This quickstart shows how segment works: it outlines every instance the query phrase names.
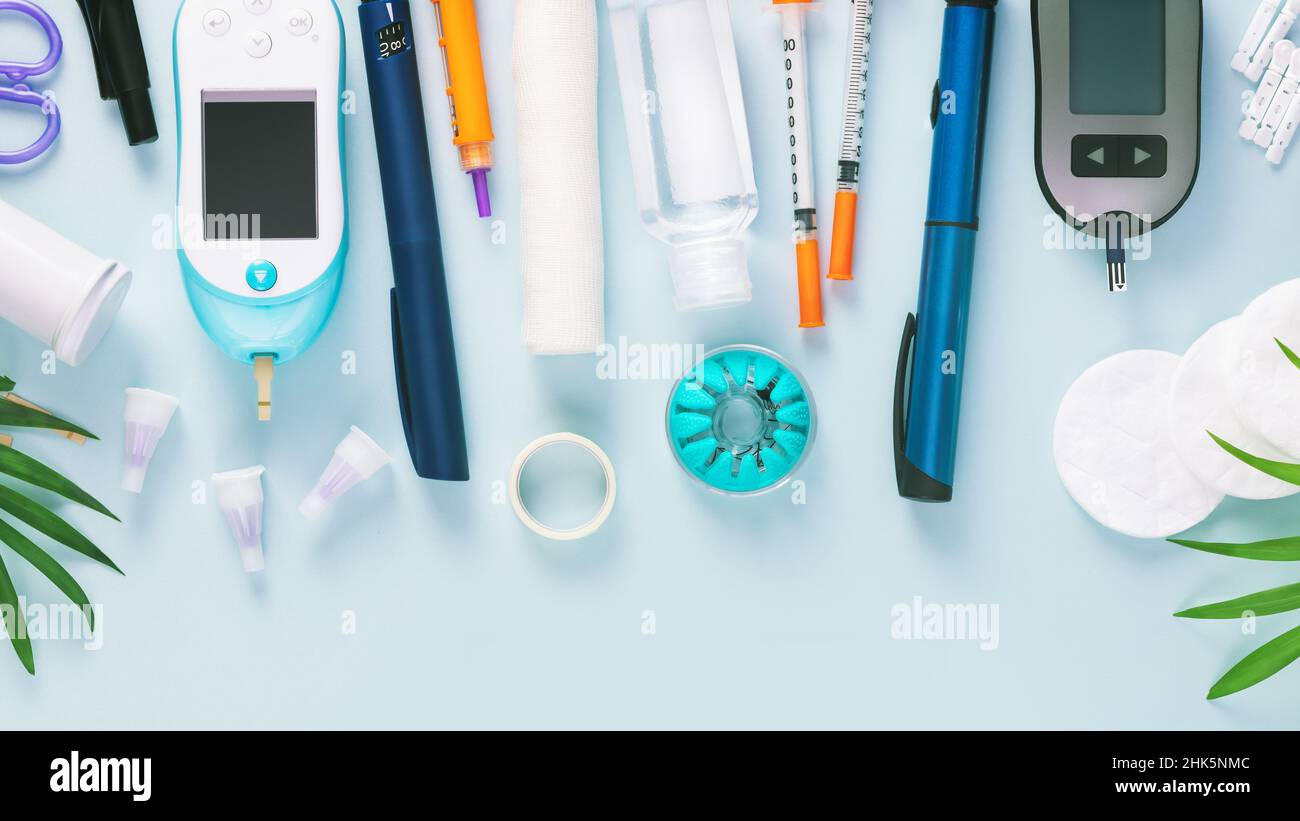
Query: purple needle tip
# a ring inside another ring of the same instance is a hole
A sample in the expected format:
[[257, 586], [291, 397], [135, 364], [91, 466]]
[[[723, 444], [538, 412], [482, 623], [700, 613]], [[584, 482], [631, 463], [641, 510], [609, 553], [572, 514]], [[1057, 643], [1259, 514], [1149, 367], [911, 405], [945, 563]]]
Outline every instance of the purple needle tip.
[[469, 172], [472, 177], [473, 181], [479, 216], [483, 218], [492, 216], [491, 204], [487, 182], [488, 169], [476, 169]]

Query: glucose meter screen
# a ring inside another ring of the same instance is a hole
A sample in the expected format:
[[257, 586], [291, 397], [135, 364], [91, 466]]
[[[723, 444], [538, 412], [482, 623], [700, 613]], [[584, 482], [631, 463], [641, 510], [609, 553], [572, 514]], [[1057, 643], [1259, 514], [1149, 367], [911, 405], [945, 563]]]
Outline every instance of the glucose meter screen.
[[1070, 110], [1078, 115], [1124, 116], [1128, 115], [1153, 116], [1165, 113], [1166, 83], [1165, 0], [1070, 0], [1069, 68], [1070, 74]]
[[237, 239], [313, 239], [318, 237], [316, 171], [316, 105], [314, 93], [272, 92], [264, 99], [250, 99], [235, 92], [219, 92], [203, 95], [203, 131], [205, 238], [210, 241]]

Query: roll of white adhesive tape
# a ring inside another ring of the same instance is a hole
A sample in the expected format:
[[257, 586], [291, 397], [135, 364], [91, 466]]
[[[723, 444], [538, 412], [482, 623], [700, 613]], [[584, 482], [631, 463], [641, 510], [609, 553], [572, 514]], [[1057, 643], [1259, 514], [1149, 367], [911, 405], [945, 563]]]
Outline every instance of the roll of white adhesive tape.
[[[535, 533], [549, 539], [561, 541], [577, 540], [592, 535], [602, 527], [612, 513], [617, 493], [616, 476], [612, 462], [604, 451], [589, 439], [572, 433], [558, 433], [542, 437], [529, 444], [519, 455], [512, 466], [509, 487], [511, 504], [520, 521]], [[559, 529], [548, 526], [537, 519], [524, 503], [521, 497], [521, 479], [525, 468], [530, 460], [541, 451], [549, 447], [561, 445], [576, 446], [587, 452], [597, 463], [603, 472], [605, 481], [605, 497], [595, 516], [585, 524], [571, 529]]]

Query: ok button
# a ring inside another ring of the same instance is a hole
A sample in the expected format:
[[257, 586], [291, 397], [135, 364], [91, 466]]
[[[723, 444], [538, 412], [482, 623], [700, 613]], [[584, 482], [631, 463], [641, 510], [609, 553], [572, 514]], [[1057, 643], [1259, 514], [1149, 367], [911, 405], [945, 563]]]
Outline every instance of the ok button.
[[276, 267], [267, 260], [257, 260], [249, 265], [246, 272], [246, 282], [251, 289], [260, 292], [265, 292], [271, 290], [277, 282], [278, 274]]

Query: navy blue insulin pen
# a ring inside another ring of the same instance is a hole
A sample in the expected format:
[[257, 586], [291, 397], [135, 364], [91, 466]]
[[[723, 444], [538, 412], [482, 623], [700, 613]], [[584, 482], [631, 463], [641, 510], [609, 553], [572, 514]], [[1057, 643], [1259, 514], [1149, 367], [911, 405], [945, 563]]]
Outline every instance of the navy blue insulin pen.
[[894, 406], [895, 461], [899, 493], [904, 498], [932, 502], [950, 502], [953, 491], [957, 437], [974, 256], [978, 224], [978, 207], [993, 40], [996, 0], [947, 0], [943, 27], [940, 76], [935, 87], [931, 115], [934, 130], [930, 182], [918, 310], [907, 318], [898, 362]]
[[419, 477], [436, 480], [467, 481], [469, 476], [464, 424], [440, 234], [409, 3], [404, 0], [364, 0], [358, 8], [368, 79], [395, 285], [391, 293], [392, 329], [401, 416], [412, 461]]

